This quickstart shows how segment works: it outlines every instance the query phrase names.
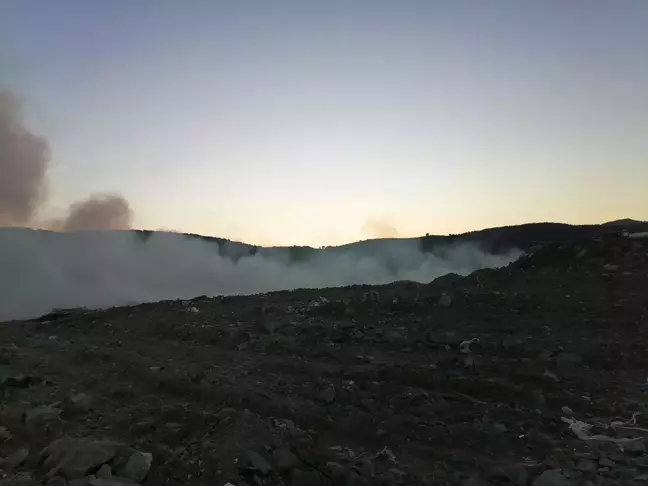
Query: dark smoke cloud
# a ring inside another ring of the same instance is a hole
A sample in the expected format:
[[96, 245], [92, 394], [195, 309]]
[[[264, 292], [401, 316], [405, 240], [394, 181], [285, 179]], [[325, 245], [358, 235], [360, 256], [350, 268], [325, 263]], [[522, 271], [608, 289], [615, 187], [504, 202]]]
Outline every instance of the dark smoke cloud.
[[68, 231], [109, 230], [122, 230], [131, 229], [133, 213], [127, 200], [120, 195], [94, 195], [84, 200], [73, 203], [70, 207], [68, 216], [62, 224], [62, 231]]
[[50, 159], [49, 145], [46, 139], [31, 132], [24, 124], [20, 102], [10, 91], [0, 88], [0, 226], [9, 226], [30, 225], [61, 231], [109, 230], [114, 229], [130, 229], [133, 217], [133, 212], [127, 200], [118, 195], [106, 194], [92, 195], [71, 205], [67, 217], [52, 221], [36, 221], [37, 212], [45, 201], [47, 184], [47, 172]]
[[22, 225], [30, 222], [45, 198], [46, 192], [46, 175], [49, 159], [49, 147], [46, 139], [34, 134], [25, 127], [18, 99], [10, 92], [0, 88], [0, 225]]

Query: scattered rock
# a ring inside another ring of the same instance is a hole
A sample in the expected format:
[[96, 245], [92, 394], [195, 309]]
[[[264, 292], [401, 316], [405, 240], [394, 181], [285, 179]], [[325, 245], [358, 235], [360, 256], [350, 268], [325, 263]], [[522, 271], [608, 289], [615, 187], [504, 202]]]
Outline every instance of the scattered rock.
[[582, 460], [584, 461], [580, 461], [577, 465], [577, 469], [585, 473], [591, 473], [596, 472], [597, 468], [597, 466], [595, 462], [591, 460]]
[[72, 483], [67, 483], [65, 479], [61, 477], [53, 477], [55, 478], [51, 478], [47, 481], [46, 486], [67, 486]]
[[635, 440], [637, 441], [628, 442], [623, 444], [623, 449], [628, 452], [632, 455], [640, 455], [646, 452], [646, 446], [644, 440]]
[[529, 475], [525, 467], [521, 465], [509, 465], [494, 469], [487, 475], [487, 479], [491, 480], [507, 480], [512, 484], [516, 486], [526, 486]]
[[635, 468], [627, 467], [617, 467], [614, 472], [619, 474], [619, 476], [628, 480], [632, 479], [640, 475], [640, 471]]
[[346, 484], [347, 473], [347, 469], [340, 463], [331, 461], [331, 462], [326, 463], [326, 468], [330, 477], [333, 481], [334, 484]]
[[156, 427], [155, 419], [149, 418], [138, 422], [132, 425], [130, 429], [133, 433], [137, 435], [141, 435], [149, 433], [154, 431]]
[[91, 479], [92, 480], [96, 479], [96, 475], [91, 475], [81, 478], [72, 480], [68, 482], [67, 481], [67, 486], [90, 486]]
[[358, 468], [363, 477], [368, 478], [373, 478], [375, 475], [375, 468], [373, 464], [370, 460], [366, 459], [365, 459], [360, 462], [359, 468]]
[[383, 340], [388, 342], [397, 343], [403, 342], [407, 340], [407, 336], [400, 332], [395, 330], [387, 330], [383, 335]]
[[379, 293], [376, 291], [370, 291], [363, 293], [363, 294], [361, 298], [361, 302], [365, 303], [366, 302], [375, 302], [379, 301]]
[[554, 469], [545, 471], [532, 482], [532, 486], [573, 486], [575, 483], [563, 475], [562, 471], [558, 469]]
[[529, 396], [530, 398], [530, 402], [533, 408], [539, 409], [541, 410], [545, 408], [546, 404], [546, 399], [544, 395], [540, 390], [535, 389], [530, 392]]
[[287, 449], [284, 448], [280, 449], [275, 449], [273, 452], [273, 462], [276, 469], [280, 472], [284, 472], [291, 469], [298, 467], [301, 463], [297, 456]]
[[96, 474], [96, 477], [102, 479], [108, 479], [112, 477], [112, 471], [111, 467], [107, 464], [105, 464], [100, 467]]
[[128, 478], [124, 478], [116, 476], [112, 476], [111, 478], [105, 479], [94, 477], [88, 482], [89, 486], [139, 486], [139, 483], [135, 482]]
[[4, 376], [0, 378], [0, 382], [6, 387], [21, 388], [26, 388], [41, 381], [37, 377], [20, 373], [17, 374]]
[[465, 480], [462, 484], [462, 486], [488, 486], [487, 483], [478, 476], [473, 476]]
[[472, 339], [460, 342], [460, 352], [466, 354], [471, 353], [470, 345], [481, 342], [479, 338], [472, 338]]
[[255, 472], [262, 476], [266, 476], [272, 471], [272, 467], [268, 461], [264, 457], [257, 453], [253, 451], [248, 451], [246, 455], [246, 462], [242, 467], [248, 471]]
[[385, 446], [376, 454], [375, 458], [378, 459], [395, 464], [399, 463], [398, 462], [395, 455], [392, 450]]
[[442, 333], [433, 331], [428, 331], [425, 337], [428, 342], [438, 345], [443, 346], [449, 346], [459, 344], [463, 341], [461, 337], [456, 333], [451, 331]]
[[134, 480], [136, 482], [142, 482], [146, 477], [149, 471], [152, 461], [152, 454], [138, 451], [134, 451], [129, 458], [125, 465], [115, 470], [115, 475]]
[[616, 463], [610, 459], [603, 453], [602, 453], [600, 458], [599, 461], [599, 465], [602, 467], [612, 467], [616, 466]]
[[290, 474], [290, 478], [292, 486], [321, 486], [325, 484], [321, 475], [318, 471], [311, 470], [307, 471], [297, 470], [299, 469], [293, 469]]
[[443, 293], [439, 299], [438, 304], [439, 306], [443, 307], [447, 307], [451, 305], [452, 301], [452, 300], [451, 296], [445, 293]]
[[216, 420], [222, 421], [224, 419], [230, 417], [232, 417], [237, 414], [237, 410], [235, 408], [228, 407], [221, 409], [215, 416]]
[[267, 317], [262, 317], [257, 323], [257, 329], [262, 332], [269, 334], [274, 333], [278, 327], [277, 322]]
[[406, 472], [400, 469], [396, 468], [390, 468], [387, 472], [396, 482], [398, 484], [402, 484], [404, 481], [406, 477]]
[[518, 348], [524, 345], [524, 340], [520, 338], [516, 337], [507, 337], [502, 339], [502, 347], [505, 349], [511, 349]]
[[91, 471], [95, 470], [115, 457], [120, 449], [124, 447], [121, 443], [88, 439], [79, 439], [64, 437], [53, 442], [42, 451], [41, 455], [45, 458], [44, 465], [49, 470], [48, 477], [61, 475], [69, 479], [78, 479], [88, 475]]
[[4, 469], [12, 469], [17, 467], [21, 465], [26, 460], [29, 455], [29, 448], [21, 448], [16, 451], [4, 459], [0, 461], [0, 466]]
[[319, 391], [317, 396], [319, 400], [327, 404], [334, 402], [336, 398], [336, 388], [332, 385], [328, 385], [323, 388]]
[[543, 376], [551, 381], [559, 383], [560, 382], [560, 378], [554, 373], [548, 370], [545, 370]]
[[574, 413], [573, 411], [570, 407], [566, 406], [562, 406], [561, 409], [562, 413], [568, 416], [574, 415], [572, 414]]
[[50, 421], [57, 418], [62, 412], [62, 409], [50, 406], [40, 406], [26, 411], [23, 417], [24, 423], [31, 424]]
[[582, 361], [582, 356], [574, 353], [567, 353], [561, 352], [554, 358], [557, 368], [559, 372], [568, 372], [572, 370], [575, 366], [579, 365]]
[[37, 482], [31, 473], [27, 472], [19, 472], [15, 474], [10, 475], [2, 474], [0, 471], [1, 486], [35, 486]]
[[80, 413], [89, 411], [91, 407], [91, 398], [87, 394], [83, 393], [78, 393], [72, 395], [64, 401], [63, 406], [65, 413]]
[[10, 431], [5, 427], [4, 426], [0, 426], [0, 441], [7, 441], [11, 439], [12, 435]]
[[81, 392], [81, 393], [74, 394], [70, 397], [70, 401], [75, 405], [86, 410], [90, 408], [91, 401], [91, 397], [85, 393]]

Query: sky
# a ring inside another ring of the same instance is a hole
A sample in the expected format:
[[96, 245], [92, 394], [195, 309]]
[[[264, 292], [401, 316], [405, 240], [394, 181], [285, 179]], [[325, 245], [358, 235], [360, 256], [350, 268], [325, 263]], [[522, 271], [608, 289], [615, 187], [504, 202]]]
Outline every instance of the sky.
[[28, 128], [49, 141], [48, 197], [42, 217], [54, 218], [87, 194], [110, 192], [124, 196], [133, 211], [133, 227], [199, 233], [266, 245], [331, 245], [372, 237], [457, 233], [481, 228], [538, 221], [593, 223], [622, 218], [648, 219], [648, 0], [265, 0], [97, 0], [1, 0], [0, 5], [0, 81], [21, 99]]

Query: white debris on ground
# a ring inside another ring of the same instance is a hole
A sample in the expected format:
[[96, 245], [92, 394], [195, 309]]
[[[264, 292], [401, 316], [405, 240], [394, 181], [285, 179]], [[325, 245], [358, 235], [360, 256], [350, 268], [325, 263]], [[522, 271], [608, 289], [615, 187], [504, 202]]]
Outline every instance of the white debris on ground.
[[[591, 434], [594, 425], [578, 420], [566, 417], [561, 417], [562, 421], [568, 424], [569, 429], [580, 439], [586, 441], [590, 441], [609, 442], [619, 444], [624, 444], [641, 441], [644, 437], [632, 437], [628, 438], [611, 436], [602, 434]], [[604, 429], [611, 428], [614, 430], [626, 424], [626, 422], [611, 422], [611, 425], [600, 424]], [[646, 429], [637, 429], [641, 431]], [[634, 421], [634, 417], [630, 421]]]
[[473, 339], [462, 341], [460, 344], [460, 352], [466, 354], [471, 353], [470, 345], [480, 342], [479, 338], [471, 338]]

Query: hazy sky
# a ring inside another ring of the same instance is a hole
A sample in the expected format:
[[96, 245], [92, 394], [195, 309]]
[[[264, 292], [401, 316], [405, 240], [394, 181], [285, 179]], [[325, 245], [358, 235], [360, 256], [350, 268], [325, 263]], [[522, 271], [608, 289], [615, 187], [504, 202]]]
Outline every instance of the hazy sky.
[[624, 217], [648, 218], [648, 0], [102, 0], [0, 0], [0, 80], [22, 96], [30, 126], [50, 140], [52, 156], [50, 211], [52, 215], [93, 191], [116, 191], [126, 196], [135, 212], [135, 226], [211, 234], [262, 244], [332, 244], [398, 232], [401, 236], [451, 232], [533, 221], [596, 222]]

